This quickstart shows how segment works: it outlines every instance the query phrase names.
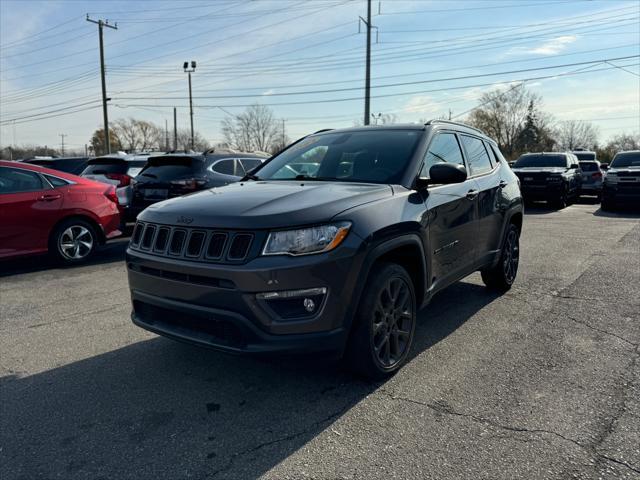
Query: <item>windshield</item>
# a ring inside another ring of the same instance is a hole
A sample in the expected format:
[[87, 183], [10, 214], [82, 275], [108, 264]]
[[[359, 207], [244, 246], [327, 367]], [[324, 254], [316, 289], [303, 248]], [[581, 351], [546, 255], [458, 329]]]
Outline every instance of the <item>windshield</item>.
[[260, 179], [285, 180], [334, 180], [371, 183], [399, 183], [422, 134], [420, 130], [375, 130], [329, 133], [307, 137], [283, 152], [255, 172]]
[[573, 152], [579, 160], [596, 160], [596, 154], [593, 152]]
[[579, 162], [581, 168], [583, 172], [594, 172], [599, 170], [598, 164], [595, 162]]
[[567, 167], [567, 158], [563, 155], [523, 155], [517, 160], [513, 166], [513, 168], [540, 167]]
[[623, 152], [615, 155], [610, 167], [613, 168], [617, 168], [636, 167], [640, 167], [640, 152]]

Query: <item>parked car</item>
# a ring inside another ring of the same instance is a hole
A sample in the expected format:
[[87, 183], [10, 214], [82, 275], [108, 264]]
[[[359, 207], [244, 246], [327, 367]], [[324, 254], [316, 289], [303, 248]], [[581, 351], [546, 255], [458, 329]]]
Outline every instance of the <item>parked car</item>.
[[86, 168], [81, 174], [85, 178], [113, 185], [117, 188], [125, 187], [130, 184], [132, 179], [138, 175], [145, 166], [149, 157], [149, 154], [119, 154], [99, 157], [90, 160]]
[[47, 168], [75, 175], [80, 175], [85, 169], [90, 159], [89, 157], [56, 157], [54, 158], [36, 158], [24, 160], [23, 163], [35, 164]]
[[[321, 352], [342, 354], [352, 369], [372, 378], [381, 378], [398, 370], [408, 357], [413, 340], [417, 311], [442, 289], [479, 269], [487, 286], [498, 291], [508, 291], [517, 276], [523, 209], [518, 182], [493, 140], [480, 131], [454, 122], [432, 121], [424, 125], [384, 125], [324, 131], [299, 140], [252, 172], [243, 181], [154, 204], [140, 213], [127, 253], [128, 276], [133, 308], [132, 320], [138, 326], [169, 337], [234, 353], [292, 353]], [[313, 174], [300, 174], [288, 167], [306, 163], [311, 159], [319, 165]]]
[[120, 220], [114, 186], [100, 183], [62, 172], [24, 163], [0, 161], [0, 255], [2, 259], [18, 256], [37, 254], [48, 252], [62, 262], [73, 264], [87, 259], [94, 251], [98, 245], [121, 234], [118, 228]]
[[131, 184], [133, 179], [140, 173], [147, 163], [150, 154], [130, 154], [121, 153], [113, 155], [109, 155], [95, 158], [90, 161], [86, 169], [82, 172], [82, 176], [93, 180], [113, 185], [116, 187], [116, 193], [121, 214], [122, 226], [124, 228], [127, 222], [131, 222], [135, 220], [135, 216], [130, 213], [132, 194]]
[[143, 169], [132, 184], [130, 214], [128, 218], [133, 218], [146, 207], [160, 201], [201, 190], [225, 185], [240, 180], [246, 173], [259, 166], [266, 158], [266, 154], [258, 154], [235, 152], [234, 153], [190, 154], [171, 154], [149, 157], [147, 166]]
[[595, 195], [600, 199], [602, 193], [602, 189], [604, 173], [600, 162], [596, 160], [594, 161], [581, 161], [579, 162], [582, 173], [582, 177], [580, 195]]
[[561, 209], [567, 206], [570, 200], [577, 198], [580, 194], [582, 182], [582, 172], [577, 158], [574, 154], [567, 152], [529, 153], [521, 155], [512, 167], [513, 171], [520, 179], [522, 195], [526, 201], [542, 200], [548, 202]]
[[614, 157], [607, 170], [603, 185], [601, 209], [605, 210], [611, 210], [618, 206], [640, 206], [640, 150], [619, 152]]

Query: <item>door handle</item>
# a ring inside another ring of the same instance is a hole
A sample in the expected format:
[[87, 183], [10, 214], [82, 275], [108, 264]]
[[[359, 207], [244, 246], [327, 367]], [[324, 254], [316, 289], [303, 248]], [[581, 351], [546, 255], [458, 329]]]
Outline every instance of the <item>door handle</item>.
[[469, 190], [466, 195], [466, 198], [470, 200], [473, 200], [478, 196], [479, 192], [478, 190], [472, 189], [473, 190]]
[[53, 201], [61, 198], [63, 196], [60, 194], [46, 194], [41, 196], [37, 199], [40, 201]]
[[499, 188], [502, 188], [500, 189], [507, 187], [508, 183], [506, 181], [502, 180], [499, 183]]

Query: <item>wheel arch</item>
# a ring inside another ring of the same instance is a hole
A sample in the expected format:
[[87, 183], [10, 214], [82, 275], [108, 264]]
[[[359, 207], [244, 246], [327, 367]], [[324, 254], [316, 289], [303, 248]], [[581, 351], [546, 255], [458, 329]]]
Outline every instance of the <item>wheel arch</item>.
[[93, 218], [90, 215], [78, 213], [73, 213], [75, 214], [68, 215], [60, 219], [54, 224], [49, 233], [48, 238], [48, 244], [50, 244], [53, 235], [57, 228], [63, 223], [73, 219], [77, 219], [82, 220], [90, 224], [94, 229], [97, 235], [97, 239], [99, 244], [104, 244], [106, 241], [106, 237], [102, 228], [100, 224]]

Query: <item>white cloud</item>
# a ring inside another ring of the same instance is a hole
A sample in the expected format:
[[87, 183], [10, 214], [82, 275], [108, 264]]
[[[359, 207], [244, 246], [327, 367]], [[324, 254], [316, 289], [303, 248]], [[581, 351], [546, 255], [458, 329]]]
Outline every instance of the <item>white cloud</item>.
[[439, 105], [439, 104], [433, 101], [432, 97], [425, 95], [414, 95], [404, 104], [401, 110], [402, 113], [434, 113]]
[[556, 37], [529, 51], [529, 53], [537, 54], [542, 55], [553, 55], [557, 54], [566, 49], [568, 45], [575, 42], [579, 38], [575, 35], [566, 35], [564, 36]]

